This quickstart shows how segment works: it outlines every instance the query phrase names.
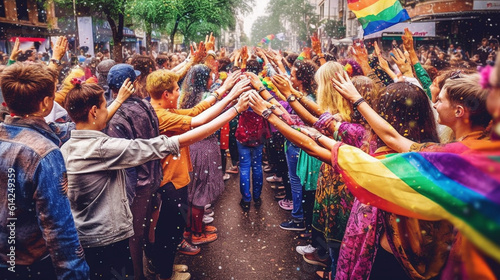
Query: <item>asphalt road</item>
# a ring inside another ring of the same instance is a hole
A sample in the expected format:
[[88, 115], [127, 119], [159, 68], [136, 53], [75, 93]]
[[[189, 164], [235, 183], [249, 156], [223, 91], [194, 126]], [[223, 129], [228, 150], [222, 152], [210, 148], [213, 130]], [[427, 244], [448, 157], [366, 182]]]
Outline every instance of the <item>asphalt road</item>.
[[[280, 229], [279, 224], [290, 218], [290, 212], [281, 209], [274, 197], [274, 192], [269, 183], [264, 182], [262, 197], [263, 202], [260, 208], [254, 207], [253, 202], [249, 211], [245, 213], [239, 205], [241, 197], [239, 190], [239, 174], [231, 174], [231, 178], [226, 183], [226, 190], [213, 207], [215, 212], [213, 225], [219, 229], [218, 240], [209, 244], [201, 245], [202, 252], [195, 256], [178, 255], [176, 262], [188, 265], [193, 280], [243, 280], [266, 279], [286, 279], [295, 280], [301, 279], [310, 280], [315, 279], [315, 271], [320, 268], [306, 263], [295, 250], [296, 245], [307, 245], [305, 240], [297, 238], [297, 233]], [[264, 172], [264, 176], [272, 176]]]

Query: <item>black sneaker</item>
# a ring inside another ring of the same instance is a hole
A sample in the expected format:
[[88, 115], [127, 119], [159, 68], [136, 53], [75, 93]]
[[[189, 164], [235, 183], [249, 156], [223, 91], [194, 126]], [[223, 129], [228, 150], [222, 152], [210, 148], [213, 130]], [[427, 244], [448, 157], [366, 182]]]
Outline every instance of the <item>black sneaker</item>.
[[240, 206], [241, 206], [244, 211], [245, 209], [245, 211], [250, 209], [250, 202], [246, 202], [242, 199], [240, 202]]
[[255, 207], [260, 207], [262, 204], [262, 199], [260, 198], [256, 199], [254, 199], [254, 203]]
[[306, 230], [306, 228], [304, 220], [298, 221], [293, 219], [291, 220], [280, 224], [280, 228], [285, 230], [296, 231], [302, 231]]

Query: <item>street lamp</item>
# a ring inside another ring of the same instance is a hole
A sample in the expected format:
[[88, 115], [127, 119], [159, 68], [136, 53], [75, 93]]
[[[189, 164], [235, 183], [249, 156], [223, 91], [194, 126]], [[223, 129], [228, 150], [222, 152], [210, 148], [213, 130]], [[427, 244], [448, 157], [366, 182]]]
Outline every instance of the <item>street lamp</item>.
[[79, 37], [78, 24], [76, 12], [76, 0], [73, 0], [73, 11], [74, 15], [75, 29], [75, 36], [74, 47], [75, 55], [78, 55], [77, 46], [79, 42]]

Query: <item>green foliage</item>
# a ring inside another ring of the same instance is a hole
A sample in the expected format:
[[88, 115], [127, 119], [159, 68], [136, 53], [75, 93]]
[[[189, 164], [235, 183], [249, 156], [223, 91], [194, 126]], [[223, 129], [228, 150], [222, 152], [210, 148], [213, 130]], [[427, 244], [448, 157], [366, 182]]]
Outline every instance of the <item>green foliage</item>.
[[270, 14], [266, 16], [262, 16], [258, 17], [252, 27], [251, 32], [252, 36], [251, 37], [251, 41], [253, 45], [257, 45], [261, 40], [263, 38], [270, 34], [276, 34], [282, 32], [284, 32], [284, 28], [278, 17], [271, 16]]
[[169, 34], [172, 40], [175, 33], [182, 33], [188, 41], [197, 41], [204, 40], [205, 36], [213, 32], [215, 36], [219, 35], [221, 29], [233, 29], [235, 25], [237, 12], [244, 12], [250, 10], [250, 3], [254, 1], [232, 0], [129, 0], [127, 7], [127, 16], [132, 18], [134, 24], [143, 27], [147, 32], [152, 28], [151, 24], [155, 24], [160, 30]]
[[340, 20], [336, 21], [337, 20], [326, 20], [321, 23], [324, 27], [324, 29], [328, 36], [332, 38], [341, 38], [345, 37], [345, 32], [346, 28]]
[[[267, 15], [259, 17], [252, 27], [252, 42], [255, 44], [259, 43], [261, 39], [270, 34], [285, 33], [285, 27], [289, 30], [295, 30], [300, 41], [306, 41], [310, 37], [317, 27], [318, 19], [314, 12], [314, 8], [308, 1], [300, 0], [272, 0], [268, 5], [266, 9], [269, 13]], [[271, 43], [275, 46], [281, 44], [278, 40], [275, 40]]]

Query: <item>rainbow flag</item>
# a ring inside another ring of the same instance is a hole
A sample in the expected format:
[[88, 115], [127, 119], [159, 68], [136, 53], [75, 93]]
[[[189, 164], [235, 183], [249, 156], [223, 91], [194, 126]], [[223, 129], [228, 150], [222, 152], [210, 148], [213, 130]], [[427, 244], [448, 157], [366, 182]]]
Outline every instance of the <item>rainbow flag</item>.
[[444, 145], [442, 150], [434, 152], [418, 152], [386, 155], [379, 159], [370, 156], [358, 149], [349, 145], [335, 146], [332, 152], [332, 162], [341, 173], [350, 191], [362, 202], [396, 214], [427, 220], [448, 220], [472, 243], [495, 260], [500, 261], [500, 142], [480, 141], [474, 140]]
[[363, 28], [365, 36], [382, 30], [400, 22], [410, 19], [409, 15], [405, 9], [403, 9], [399, 0], [348, 0], [348, 8], [355, 14]]

